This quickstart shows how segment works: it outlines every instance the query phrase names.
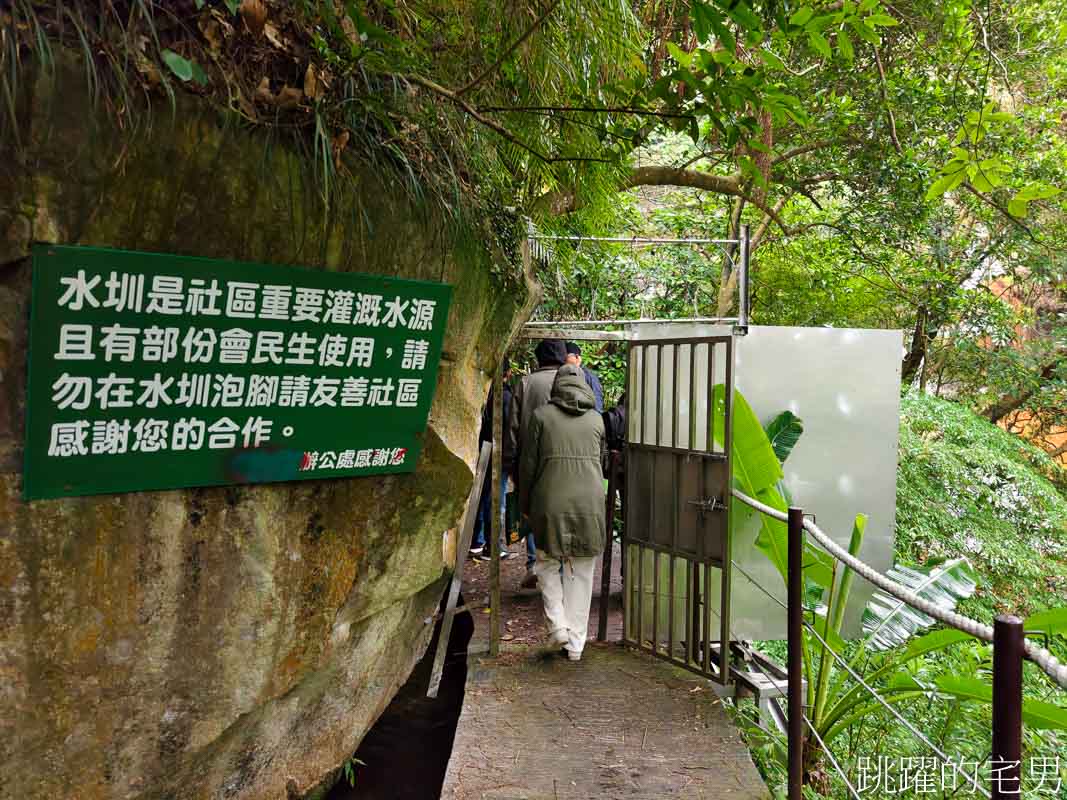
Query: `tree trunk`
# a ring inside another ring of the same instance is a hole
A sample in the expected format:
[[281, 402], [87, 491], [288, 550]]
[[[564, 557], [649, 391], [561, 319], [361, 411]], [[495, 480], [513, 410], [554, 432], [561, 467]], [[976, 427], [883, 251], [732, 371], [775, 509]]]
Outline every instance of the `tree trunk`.
[[990, 422], [996, 423], [1012, 412], [1024, 405], [1041, 387], [1041, 383], [1050, 379], [1059, 362], [1058, 359], [1049, 363], [1038, 373], [1037, 378], [1031, 386], [1021, 392], [1003, 397], [986, 411], [986, 415]]
[[[901, 381], [903, 385], [910, 386], [913, 381], [918, 370], [926, 355], [927, 347], [933, 335], [927, 336], [928, 310], [924, 305], [918, 309], [917, 317], [910, 347], [902, 363], [902, 370]], [[933, 334], [936, 335], [936, 327]]]

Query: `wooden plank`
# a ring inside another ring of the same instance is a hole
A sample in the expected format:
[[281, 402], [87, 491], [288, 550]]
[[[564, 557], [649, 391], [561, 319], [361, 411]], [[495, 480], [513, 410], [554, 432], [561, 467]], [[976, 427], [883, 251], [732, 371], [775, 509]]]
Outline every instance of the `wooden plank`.
[[456, 609], [465, 566], [469, 551], [482, 488], [493, 448], [491, 443], [484, 442], [480, 452], [474, 482], [469, 497], [457, 545], [456, 562], [437, 645], [433, 667], [426, 696], [433, 698], [437, 697], [447, 651], [447, 646]]

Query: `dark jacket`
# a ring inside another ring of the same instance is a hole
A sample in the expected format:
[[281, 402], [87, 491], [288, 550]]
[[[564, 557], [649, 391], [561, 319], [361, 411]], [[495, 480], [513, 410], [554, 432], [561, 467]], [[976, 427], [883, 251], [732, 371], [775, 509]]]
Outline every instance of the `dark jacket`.
[[627, 432], [625, 394], [616, 406], [602, 413], [608, 449], [620, 451], [624, 449]]
[[595, 409], [599, 412], [603, 412], [603, 390], [598, 378], [588, 367], [582, 365], [582, 370], [587, 383], [593, 393], [595, 400]]
[[550, 403], [536, 410], [533, 414], [523, 442], [521, 472], [526, 478], [520, 485], [520, 508], [529, 518], [539, 548], [554, 557], [587, 557], [601, 554], [605, 545], [605, 495], [603, 483], [603, 465], [606, 453], [603, 421], [594, 408], [594, 397], [579, 369], [571, 364], [557, 370], [552, 389]]
[[[493, 441], [492, 429], [493, 421], [493, 387], [490, 386], [485, 407], [483, 409], [479, 438], [480, 443]], [[502, 437], [506, 438], [508, 430], [512, 397], [512, 391], [508, 383], [503, 383], [503, 392]]]

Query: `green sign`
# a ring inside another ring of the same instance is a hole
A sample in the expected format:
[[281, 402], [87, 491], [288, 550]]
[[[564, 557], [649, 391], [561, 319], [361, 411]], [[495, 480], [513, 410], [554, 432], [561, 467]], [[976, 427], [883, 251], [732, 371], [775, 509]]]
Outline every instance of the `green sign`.
[[288, 267], [80, 247], [38, 246], [34, 251], [24, 488], [27, 499], [224, 484], [330, 478], [414, 471], [433, 397], [451, 291], [448, 285]]

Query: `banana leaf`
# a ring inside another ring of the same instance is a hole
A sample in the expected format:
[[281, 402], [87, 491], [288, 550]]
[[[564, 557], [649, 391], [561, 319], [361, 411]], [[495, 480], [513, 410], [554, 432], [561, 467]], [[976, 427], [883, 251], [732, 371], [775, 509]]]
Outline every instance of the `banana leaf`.
[[[786, 502], [776, 486], [783, 477], [781, 464], [759, 420], [743, 396], [735, 390], [733, 394], [732, 467], [734, 485], [743, 493], [782, 512], [787, 510]], [[786, 524], [760, 513], [760, 531], [755, 545], [770, 559], [785, 581], [787, 572], [787, 554], [788, 534]], [[805, 578], [827, 589], [832, 581], [832, 572], [828, 556], [808, 545], [805, 550], [804, 564]], [[724, 440], [725, 390], [721, 383], [713, 388], [714, 439], [721, 444]], [[735, 531], [751, 515], [741, 510], [743, 504], [736, 502], [732, 504], [732, 526]]]
[[[962, 700], [992, 703], [992, 689], [991, 684], [978, 678], [947, 675], [938, 676], [932, 683], [920, 682], [909, 673], [903, 672], [893, 676], [888, 685], [890, 691], [900, 691], [914, 688], [950, 696]], [[1034, 729], [1067, 730], [1067, 708], [1043, 701], [1023, 697], [1022, 715], [1025, 725]]]
[[[896, 566], [888, 571], [887, 576], [943, 610], [954, 610], [959, 600], [970, 597], [978, 586], [976, 576], [967, 559], [959, 558], [927, 570]], [[881, 651], [900, 645], [919, 631], [929, 627], [936, 622], [933, 618], [877, 589], [863, 612], [863, 626], [870, 648]]]
[[765, 432], [780, 463], [784, 464], [803, 431], [803, 421], [790, 411], [785, 410], [767, 425]]
[[1038, 612], [1027, 617], [1024, 623], [1024, 628], [1028, 635], [1034, 634], [1039, 635], [1062, 635], [1067, 636], [1067, 608], [1061, 607]]

